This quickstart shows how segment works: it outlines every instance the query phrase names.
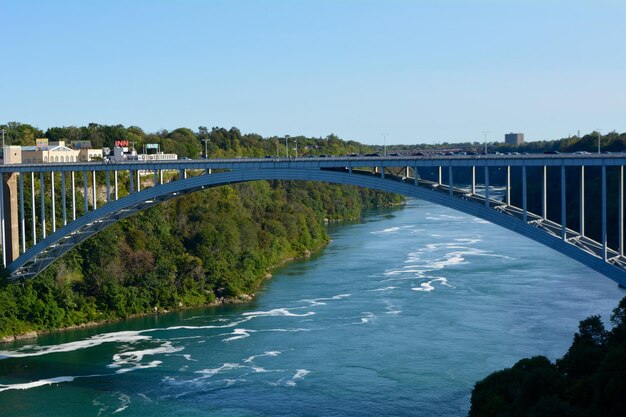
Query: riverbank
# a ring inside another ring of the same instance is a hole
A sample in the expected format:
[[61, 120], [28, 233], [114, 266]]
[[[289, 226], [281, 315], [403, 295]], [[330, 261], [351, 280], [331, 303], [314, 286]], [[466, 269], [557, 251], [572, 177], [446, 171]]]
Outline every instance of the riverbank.
[[[154, 315], [167, 314], [191, 309], [217, 307], [225, 305], [242, 304], [250, 302], [256, 297], [256, 293], [240, 294], [234, 296], [216, 297], [214, 301], [210, 303], [201, 305], [190, 305], [186, 306], [181, 304], [176, 308], [170, 309], [159, 309], [155, 306], [155, 311], [138, 314], [133, 314], [123, 318], [112, 319], [108, 319], [100, 321], [94, 321], [52, 329], [41, 330], [39, 331], [33, 330], [18, 334], [4, 336], [0, 338], [0, 345], [21, 341], [35, 339], [41, 336], [62, 332], [66, 332], [81, 329], [97, 327], [126, 320]], [[314, 254], [319, 252], [329, 244], [331, 240], [327, 240], [324, 244], [310, 250], [305, 250], [301, 256], [297, 257], [290, 256], [270, 268], [259, 281], [259, 287], [273, 276], [271, 271], [284, 267], [291, 262], [304, 260], [309, 258]]]

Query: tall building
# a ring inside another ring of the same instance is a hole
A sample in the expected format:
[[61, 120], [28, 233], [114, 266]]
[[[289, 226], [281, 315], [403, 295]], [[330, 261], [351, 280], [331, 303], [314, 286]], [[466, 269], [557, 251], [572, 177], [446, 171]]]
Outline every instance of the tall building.
[[505, 143], [508, 144], [518, 146], [524, 143], [524, 134], [522, 133], [507, 133], [509, 134], [505, 134]]

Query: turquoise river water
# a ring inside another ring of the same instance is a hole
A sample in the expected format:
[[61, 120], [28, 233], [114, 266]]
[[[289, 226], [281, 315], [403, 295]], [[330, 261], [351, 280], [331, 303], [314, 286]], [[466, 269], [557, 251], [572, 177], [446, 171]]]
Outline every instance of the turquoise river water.
[[251, 304], [208, 308], [134, 319], [110, 325], [43, 336], [34, 341], [0, 346], [0, 416], [460, 416], [468, 414], [472, 384], [495, 370], [510, 366], [523, 357], [542, 354], [554, 359], [565, 353], [580, 320], [592, 314], [602, 314], [605, 319], [626, 293], [613, 282], [555, 252], [484, 221], [423, 202], [409, 201], [405, 208], [373, 213], [359, 223], [331, 227], [332, 244], [312, 259], [291, 264], [275, 272]]

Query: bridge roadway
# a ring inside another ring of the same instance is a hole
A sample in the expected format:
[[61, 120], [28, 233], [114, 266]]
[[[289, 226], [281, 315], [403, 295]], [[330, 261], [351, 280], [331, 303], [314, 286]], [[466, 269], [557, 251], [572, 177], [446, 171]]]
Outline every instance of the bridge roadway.
[[[360, 186], [397, 193], [443, 205], [484, 219], [530, 238], [552, 248], [626, 286], [626, 259], [624, 255], [623, 217], [623, 167], [626, 162], [626, 154], [532, 154], [528, 155], [455, 155], [364, 157], [244, 158], [164, 161], [129, 161], [121, 163], [57, 163], [0, 165], [5, 186], [0, 189], [0, 218], [2, 223], [3, 261], [12, 279], [32, 278], [73, 247], [109, 225], [148, 207], [181, 195], [214, 186], [254, 180], [310, 180]], [[585, 167], [599, 167], [602, 173], [600, 186], [602, 190], [601, 209], [602, 238], [599, 243], [585, 235], [585, 211], [581, 209], [579, 231], [566, 226], [566, 173], [578, 166], [581, 177], [578, 203], [584, 208]], [[607, 170], [619, 170], [618, 224], [619, 240], [617, 248], [608, 248], [607, 241]], [[83, 193], [88, 196], [87, 173], [91, 173], [93, 194], [91, 203], [86, 199], [82, 216], [76, 217], [75, 188], [71, 188], [71, 221], [66, 210], [67, 200], [66, 174], [70, 173], [73, 185], [76, 172], [83, 174], [84, 184]], [[542, 192], [542, 213], [532, 213], [527, 210], [527, 169], [543, 167]], [[522, 185], [522, 207], [511, 206], [510, 195], [511, 167], [521, 167]], [[502, 200], [493, 198], [493, 184], [489, 184], [489, 173], [492, 168], [506, 168], [505, 194]], [[24, 205], [24, 182], [29, 176], [32, 189], [32, 231], [27, 242]], [[548, 192], [561, 193], [561, 224], [547, 218], [547, 196]], [[562, 185], [556, 190], [547, 190], [547, 167], [560, 167]], [[94, 186], [97, 171], [106, 171], [106, 201], [97, 200]], [[471, 183], [463, 187], [453, 183], [455, 169], [471, 167]], [[129, 194], [122, 197], [117, 192], [118, 175], [119, 171], [128, 171]], [[46, 177], [50, 178], [49, 186], [40, 187], [40, 216], [35, 215], [35, 173], [39, 176], [40, 184], [46, 184]], [[153, 172], [155, 186], [141, 190], [139, 172]], [[421, 179], [419, 173], [424, 168], [439, 170], [436, 182]], [[63, 197], [55, 196], [54, 173], [61, 173]], [[163, 172], [174, 170], [180, 173], [178, 180], [163, 184]], [[476, 169], [484, 170], [484, 192], [477, 192]], [[19, 192], [14, 185], [13, 193], [7, 184], [16, 172], [19, 179]], [[54, 202], [60, 200], [62, 208], [62, 222], [57, 214]], [[51, 198], [51, 207], [46, 207], [45, 191]], [[14, 248], [12, 254], [4, 250], [12, 241]], [[444, 170], [447, 170], [448, 185], [442, 182]], [[115, 174], [115, 184], [111, 186], [110, 173]], [[46, 215], [51, 217], [51, 224], [46, 225]], [[58, 220], [62, 224], [60, 228], [55, 227]], [[19, 198], [19, 217], [16, 203]], [[187, 172], [196, 175], [187, 177]]]

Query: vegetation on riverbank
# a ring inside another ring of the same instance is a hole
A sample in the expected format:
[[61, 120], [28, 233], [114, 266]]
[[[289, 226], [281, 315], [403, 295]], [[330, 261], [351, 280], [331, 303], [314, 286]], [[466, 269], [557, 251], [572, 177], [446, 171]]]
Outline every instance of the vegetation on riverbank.
[[[259, 181], [209, 189], [176, 198], [144, 211], [111, 226], [75, 248], [33, 280], [3, 285], [0, 289], [0, 337], [118, 319], [140, 314], [211, 304], [222, 299], [246, 298], [255, 292], [271, 268], [289, 259], [305, 257], [327, 244], [328, 239], [325, 222], [360, 218], [362, 209], [385, 205], [393, 205], [403, 201], [399, 196], [352, 187], [308, 182], [278, 181]], [[245, 137], [231, 128], [232, 139], [227, 143], [244, 142]], [[338, 147], [345, 142], [331, 137], [332, 146]], [[222, 129], [213, 129], [216, 136], [223, 134]], [[342, 152], [348, 152], [352, 145], [346, 144]], [[195, 139], [199, 145], [201, 134], [194, 134]]]
[[626, 296], [611, 315], [612, 329], [606, 330], [599, 316], [592, 316], [580, 322], [579, 331], [575, 334], [572, 345], [564, 356], [552, 364], [546, 357], [538, 356], [528, 359], [523, 359], [510, 368], [493, 373], [475, 385], [472, 395], [469, 417], [496, 417], [539, 416], [562, 417], [620, 417], [626, 415], [626, 397], [623, 392], [626, 385]]

